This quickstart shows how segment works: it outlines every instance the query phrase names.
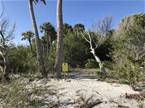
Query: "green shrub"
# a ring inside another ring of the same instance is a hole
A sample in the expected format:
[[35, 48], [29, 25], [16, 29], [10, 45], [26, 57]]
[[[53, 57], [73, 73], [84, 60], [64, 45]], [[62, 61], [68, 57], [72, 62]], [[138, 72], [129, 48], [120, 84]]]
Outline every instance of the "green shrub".
[[19, 46], [11, 48], [9, 52], [9, 56], [10, 68], [12, 73], [21, 73], [36, 72], [37, 70], [37, 66], [36, 59], [33, 55], [31, 51], [30, 52], [29, 48], [22, 46]]
[[[45, 62], [49, 69], [49, 71], [53, 71], [55, 62], [55, 55], [56, 47], [56, 43], [52, 46], [51, 47], [48, 54], [47, 54], [45, 58]], [[46, 68], [47, 68], [47, 67], [46, 66]]]
[[114, 64], [113, 70], [109, 72], [109, 76], [116, 79], [121, 80], [119, 81], [123, 82], [130, 84], [133, 84], [137, 82], [142, 81], [144, 77], [144, 76], [143, 72], [144, 73], [140, 67], [140, 65], [132, 63], [131, 61], [126, 61], [126, 63], [122, 65], [118, 66], [117, 64]]
[[85, 68], [98, 68], [98, 63], [93, 59], [88, 59], [86, 65], [85, 63]]

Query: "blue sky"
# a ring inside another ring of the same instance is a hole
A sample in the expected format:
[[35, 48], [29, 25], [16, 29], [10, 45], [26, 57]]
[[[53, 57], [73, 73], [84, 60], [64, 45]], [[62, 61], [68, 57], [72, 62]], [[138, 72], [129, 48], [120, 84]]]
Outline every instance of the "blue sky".
[[[93, 22], [94, 22], [106, 16], [112, 16], [113, 18], [113, 27], [117, 27], [117, 25], [122, 18], [126, 16], [131, 15], [136, 13], [145, 12], [145, 0], [64, 0], [63, 5], [63, 14], [64, 22], [66, 22], [72, 25], [76, 24], [77, 23], [82, 23], [88, 28], [90, 28]], [[32, 29], [31, 25], [31, 21], [28, 8], [28, 4], [27, 0], [1, 0], [0, 1], [3, 1], [3, 3], [5, 7], [5, 15], [9, 20], [12, 23], [16, 23], [15, 39], [13, 40], [17, 43], [21, 43], [21, 33], [25, 31], [30, 30]], [[39, 4], [35, 6], [35, 12], [37, 20], [38, 25], [42, 24], [44, 22], [51, 22], [55, 27], [56, 25], [56, 0], [45, 0], [47, 1], [47, 5], [45, 7], [43, 4], [39, 3]], [[1, 6], [0, 4], [0, 8], [1, 10]]]

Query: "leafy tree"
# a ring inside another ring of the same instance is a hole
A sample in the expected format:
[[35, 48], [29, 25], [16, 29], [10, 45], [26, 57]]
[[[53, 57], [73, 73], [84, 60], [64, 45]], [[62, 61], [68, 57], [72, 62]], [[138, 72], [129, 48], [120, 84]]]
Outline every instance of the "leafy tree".
[[[145, 23], [143, 19], [145, 19], [145, 14], [134, 14], [136, 15], [129, 16], [124, 18], [121, 22], [119, 26], [119, 29], [115, 32], [113, 40], [113, 48], [112, 55], [113, 60], [116, 65], [114, 65], [115, 70], [119, 71], [117, 72], [123, 72], [123, 74], [126, 70], [127, 73], [133, 74], [134, 77], [133, 82], [137, 80], [138, 80], [139, 77], [136, 76], [141, 75], [141, 68], [138, 68], [143, 65], [144, 65], [145, 55], [145, 28], [144, 23]], [[128, 65], [128, 61], [131, 64], [133, 65]], [[140, 71], [140, 73], [137, 72]], [[122, 71], [123, 69], [124, 71]], [[131, 70], [133, 71], [130, 71]]]
[[[47, 49], [47, 53], [50, 47], [51, 47], [52, 41], [54, 41], [56, 38], [56, 33], [55, 29], [51, 23], [47, 22], [46, 22], [44, 23], [40, 26], [41, 33], [42, 32], [44, 32], [44, 36], [42, 37], [43, 39], [43, 44], [46, 45]], [[46, 44], [44, 42], [45, 40]]]
[[[115, 42], [120, 41], [120, 44], [117, 44], [119, 45], [115, 47], [119, 47], [118, 50], [123, 51], [126, 56], [127, 56], [134, 61], [138, 61], [143, 59], [145, 56], [145, 50], [144, 45], [145, 41], [144, 41], [145, 39], [144, 34], [145, 34], [143, 25], [144, 21], [141, 19], [145, 17], [145, 14], [135, 14], [137, 15], [133, 15], [125, 18], [121, 21], [119, 30], [115, 33]], [[131, 54], [128, 54], [129, 53]]]
[[84, 67], [84, 65], [89, 57], [90, 59], [91, 57], [92, 56], [88, 53], [89, 49], [88, 45], [87, 44], [81, 36], [81, 34], [80, 33], [76, 33], [76, 31], [72, 31], [74, 32], [69, 32], [69, 33], [65, 35], [64, 42], [64, 61], [69, 63], [72, 67], [81, 66], [79, 67]]
[[65, 23], [63, 24], [63, 28], [64, 36], [66, 36], [69, 32], [70, 34], [73, 30], [73, 27], [67, 23]]
[[74, 25], [74, 29], [73, 27], [74, 31], [80, 32], [78, 33], [85, 31], [85, 26], [83, 24], [79, 23], [79, 24]]
[[[89, 59], [93, 59], [95, 60], [91, 54], [87, 52], [91, 51], [90, 50], [87, 42], [82, 38], [82, 34], [77, 29], [73, 29], [73, 31], [69, 32], [66, 33], [64, 37], [64, 61], [69, 63], [70, 65], [70, 66], [74, 67], [78, 66], [83, 67], [85, 66], [88, 67], [87, 65], [89, 64], [93, 64], [94, 63], [94, 61]], [[113, 33], [113, 30], [110, 30], [107, 35], [108, 35], [105, 41], [96, 49], [95, 50], [95, 51], [100, 59], [103, 61], [107, 61], [109, 60], [110, 62], [111, 58], [108, 56], [110, 52], [111, 47], [112, 49], [111, 41], [111, 37]], [[99, 39], [99, 35], [93, 31], [91, 32], [90, 33], [92, 37], [93, 48], [94, 46], [95, 48], [96, 42], [97, 44]], [[95, 65], [89, 66], [90, 67], [98, 67], [97, 63], [94, 64]], [[85, 27], [85, 26], [81, 24], [84, 29]], [[69, 29], [65, 30], [64, 28], [64, 31], [66, 31]], [[78, 25], [80, 24], [75, 24]], [[91, 62], [93, 63], [90, 63]]]
[[23, 35], [22, 40], [28, 40], [31, 50], [31, 52], [33, 52], [32, 43], [32, 38], [34, 37], [34, 33], [31, 31], [26, 31], [28, 32], [23, 32], [22, 35], [22, 37]]

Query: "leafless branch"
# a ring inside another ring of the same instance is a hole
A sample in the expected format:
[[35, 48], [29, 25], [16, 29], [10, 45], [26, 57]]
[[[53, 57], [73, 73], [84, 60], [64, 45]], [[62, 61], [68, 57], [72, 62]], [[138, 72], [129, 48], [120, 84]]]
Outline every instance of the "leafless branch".
[[4, 9], [3, 9], [0, 15], [0, 17], [1, 19], [4, 13]]
[[10, 40], [13, 39], [13, 35], [16, 27], [16, 24], [14, 24], [10, 31], [9, 31], [7, 35], [6, 40]]
[[[112, 17], [111, 16], [108, 16], [99, 21], [99, 20], [97, 24], [96, 23], [94, 27], [95, 27], [94, 29], [96, 28], [96, 31], [98, 32], [100, 36], [105, 37], [107, 35], [108, 31], [111, 29], [111, 24], [112, 24]], [[96, 27], [95, 26], [96, 26]]]
[[84, 39], [89, 43], [90, 43], [90, 40], [86, 38], [85, 34], [83, 33], [81, 33]]
[[[84, 32], [84, 34], [82, 33], [83, 38], [89, 43], [91, 51], [93, 48], [94, 50], [92, 43], [92, 38], [89, 32]], [[87, 37], [85, 35], [89, 36], [88, 37], [88, 40]]]
[[1, 19], [4, 13], [4, 9], [5, 10], [3, 2], [1, 1], [2, 8], [2, 12], [0, 14], [0, 19]]

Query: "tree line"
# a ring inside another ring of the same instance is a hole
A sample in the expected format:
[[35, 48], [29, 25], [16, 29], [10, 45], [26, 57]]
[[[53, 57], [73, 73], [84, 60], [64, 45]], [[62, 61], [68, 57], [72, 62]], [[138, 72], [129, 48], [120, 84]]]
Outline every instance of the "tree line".
[[[2, 44], [1, 45], [5, 50], [0, 49], [1, 51], [6, 57], [0, 58], [2, 62], [4, 58], [9, 58], [5, 62], [5, 69], [9, 69], [3, 73], [31, 73], [40, 72], [42, 77], [48, 77], [48, 73], [55, 72], [56, 78], [61, 78], [61, 68], [62, 62], [67, 62], [71, 68], [99, 68], [99, 72], [104, 75], [118, 79], [125, 79], [125, 81], [132, 83], [143, 79], [144, 73], [144, 67], [145, 49], [144, 45], [145, 25], [145, 14], [141, 13], [128, 16], [122, 19], [119, 25], [118, 29], [113, 29], [112, 26], [113, 17], [105, 17], [92, 25], [92, 28], [88, 29], [83, 24], [79, 23], [73, 26], [67, 23], [63, 23], [62, 0], [57, 0], [57, 29], [49, 22], [45, 22], [39, 26], [37, 24], [35, 15], [33, 5], [37, 5], [37, 3], [41, 2], [46, 5], [47, 5], [45, 0], [28, 0], [29, 9], [32, 23], [33, 31], [29, 30], [22, 33], [22, 41], [26, 40], [30, 43], [26, 46], [9, 44], [11, 39], [7, 38], [6, 34], [10, 33], [8, 37], [12, 37], [15, 26], [12, 26], [11, 33], [7, 31], [8, 29], [4, 20], [0, 20], [0, 26], [5, 28], [3, 31], [1, 28], [1, 39], [0, 37], [1, 42], [5, 42], [6, 45]], [[39, 35], [39, 31], [42, 32], [42, 36]], [[2, 74], [5, 75], [8, 77], [9, 74]], [[8, 54], [4, 54], [5, 51]], [[9, 41], [7, 44], [6, 40]], [[9, 33], [3, 33], [7, 32]]]

